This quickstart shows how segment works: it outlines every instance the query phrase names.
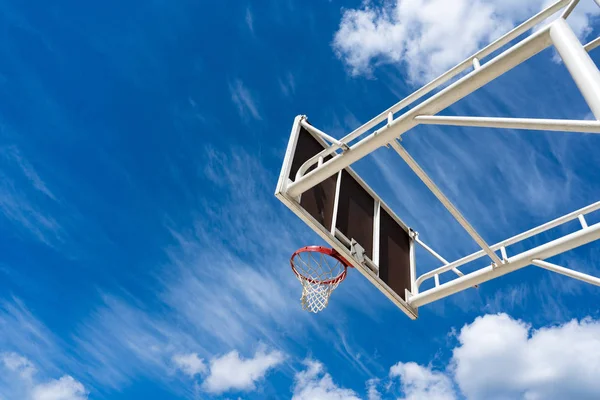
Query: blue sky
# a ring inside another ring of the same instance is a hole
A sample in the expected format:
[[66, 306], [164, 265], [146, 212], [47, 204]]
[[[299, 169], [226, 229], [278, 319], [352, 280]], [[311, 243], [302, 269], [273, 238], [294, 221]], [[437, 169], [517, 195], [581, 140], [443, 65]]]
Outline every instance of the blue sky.
[[[0, 339], [0, 399], [356, 399], [444, 399], [597, 397], [600, 353], [599, 293], [597, 288], [530, 267], [420, 309], [418, 321], [411, 321], [356, 272], [337, 289], [326, 312], [312, 316], [299, 309], [300, 286], [289, 269], [289, 254], [298, 247], [318, 243], [318, 237], [272, 196], [294, 116], [305, 113], [315, 126], [340, 138], [542, 7], [544, 1], [458, 1], [451, 7], [441, 0], [392, 2], [265, 0], [260, 2], [132, 1], [25, 3], [0, 0]], [[427, 127], [417, 128], [403, 137], [405, 146], [489, 243], [496, 242], [600, 199], [600, 137], [590, 134]], [[550, 48], [447, 110], [444, 114], [585, 119], [593, 118], [565, 68]], [[450, 260], [478, 249], [392, 150], [381, 149], [355, 165], [358, 172], [420, 237]], [[584, 43], [598, 36], [598, 9], [592, 0], [583, 0], [570, 22]], [[593, 274], [599, 274], [597, 243], [555, 258], [553, 262]], [[529, 247], [577, 228], [576, 222], [525, 243]], [[426, 254], [418, 253], [418, 272], [439, 266]], [[589, 216], [588, 224], [600, 222], [598, 214]], [[590, 53], [597, 64], [600, 53]]]

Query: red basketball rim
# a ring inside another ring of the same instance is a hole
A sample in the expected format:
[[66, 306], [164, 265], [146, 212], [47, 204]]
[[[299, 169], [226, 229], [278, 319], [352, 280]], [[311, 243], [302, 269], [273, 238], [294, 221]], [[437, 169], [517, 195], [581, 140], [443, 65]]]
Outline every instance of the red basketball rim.
[[[353, 266], [346, 260], [334, 249], [321, 246], [306, 246], [299, 249], [293, 253], [290, 259], [290, 264], [292, 269], [296, 276], [309, 282], [315, 284], [320, 284], [325, 285], [338, 283], [344, 280], [347, 274], [347, 268]], [[299, 273], [296, 269], [294, 262], [294, 258], [300, 254], [300, 253], [311, 252], [321, 253], [330, 257], [341, 263], [344, 267], [344, 271], [335, 278], [323, 281], [314, 280]]]

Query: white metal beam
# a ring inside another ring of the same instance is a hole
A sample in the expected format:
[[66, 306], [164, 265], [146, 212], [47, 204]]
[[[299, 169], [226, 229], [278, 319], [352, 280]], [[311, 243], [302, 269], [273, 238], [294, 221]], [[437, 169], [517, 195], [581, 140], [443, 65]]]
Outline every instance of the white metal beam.
[[[419, 239], [418, 234], [414, 234], [414, 241], [424, 248], [427, 251], [433, 256], [444, 264], [444, 265], [448, 265], [449, 263], [445, 258], [440, 255], [434, 250], [422, 241]], [[464, 272], [463, 274], [458, 268], [452, 268], [451, 272], [452, 271], [458, 276], [464, 276]], [[477, 288], [477, 286], [474, 287]]]
[[598, 286], [600, 286], [600, 278], [576, 271], [551, 263], [542, 260], [536, 259], [530, 263], [534, 265], [548, 270], [554, 272], [582, 281]]
[[288, 196], [296, 197], [339, 171], [364, 157], [380, 147], [387, 144], [419, 123], [414, 118], [419, 115], [434, 115], [488, 83], [551, 45], [549, 34], [551, 24], [526, 39], [502, 53], [422, 103], [402, 115], [389, 124], [358, 142], [345, 152], [337, 155], [292, 183], [287, 188]]
[[600, 46], [600, 37], [597, 38], [589, 42], [585, 45], [584, 44], [584, 49], [588, 52], [589, 52], [599, 46]]
[[561, 16], [561, 18], [566, 19], [572, 12], [579, 2], [579, 0], [572, 0], [570, 4], [565, 8]]
[[600, 121], [578, 120], [548, 119], [512, 118], [482, 117], [473, 117], [453, 116], [423, 115], [415, 118], [420, 124], [453, 126], [476, 127], [495, 128], [518, 129], [548, 131], [596, 133], [600, 134]]
[[522, 268], [531, 264], [533, 260], [549, 258], [586, 244], [600, 239], [600, 223], [598, 223], [532, 249], [509, 258], [508, 263], [495, 267], [491, 265], [470, 273], [462, 277], [453, 280], [433, 288], [414, 295], [409, 298], [408, 302], [411, 306], [418, 307], [448, 296], [466, 289], [477, 284], [480, 284]]
[[336, 148], [342, 148], [346, 149], [349, 147], [345, 144], [338, 140], [323, 132], [317, 128], [311, 125], [303, 118], [300, 123], [304, 128], [321, 137], [325, 140], [331, 144]]
[[550, 36], [554, 45], [587, 103], [597, 120], [600, 119], [600, 72], [572, 30], [564, 19], [559, 19], [550, 25]]
[[489, 246], [479, 234], [459, 211], [442, 192], [437, 186], [419, 165], [401, 145], [394, 139], [390, 144], [392, 147], [414, 172], [459, 223], [492, 260], [492, 261], [499, 265], [503, 263], [498, 256], [491, 250]]

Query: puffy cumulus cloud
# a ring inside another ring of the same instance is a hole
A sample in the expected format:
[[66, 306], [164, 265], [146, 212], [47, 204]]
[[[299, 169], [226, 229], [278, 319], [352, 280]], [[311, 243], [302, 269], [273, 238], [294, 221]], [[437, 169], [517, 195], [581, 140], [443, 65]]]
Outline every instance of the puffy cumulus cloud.
[[210, 372], [202, 384], [202, 389], [208, 392], [217, 394], [233, 390], [240, 391], [249, 391], [255, 389], [257, 381], [263, 379], [269, 370], [282, 363], [285, 357], [282, 352], [276, 351], [267, 352], [263, 350], [258, 350], [253, 358], [245, 359], [241, 357], [237, 351], [232, 351], [220, 357], [210, 360]]
[[374, 378], [367, 381], [366, 385], [367, 389], [367, 400], [380, 400], [382, 399], [381, 395], [378, 390], [377, 387], [379, 380]]
[[70, 376], [64, 376], [59, 379], [55, 380], [35, 386], [32, 391], [32, 400], [88, 400], [88, 395], [83, 385]]
[[88, 400], [88, 393], [83, 384], [69, 375], [65, 375], [58, 379], [40, 382], [40, 380], [35, 376], [38, 372], [37, 368], [30, 360], [23, 356], [16, 353], [4, 353], [0, 356], [1, 364], [4, 370], [0, 370], [0, 398], [7, 399], [17, 398], [25, 400]]
[[[399, 0], [383, 2], [379, 6], [367, 0], [361, 8], [344, 10], [339, 28], [334, 37], [333, 46], [339, 58], [345, 62], [353, 75], [370, 74], [374, 65], [388, 63], [402, 63], [407, 69], [409, 80], [416, 84], [428, 81], [464, 59], [546, 6], [550, 0], [505, 0], [501, 1], [487, 0]], [[592, 0], [582, 0], [575, 12], [570, 16], [569, 21], [575, 32], [582, 38], [591, 32], [590, 18], [598, 14], [600, 10]]]
[[452, 370], [455, 380], [464, 394], [469, 399], [491, 399], [520, 398], [529, 400], [538, 399], [561, 399], [565, 398], [596, 399], [600, 393], [600, 322], [591, 320], [572, 321], [563, 325], [532, 330], [530, 326], [520, 321], [515, 320], [504, 314], [483, 316], [463, 328], [458, 337], [460, 344], [453, 352]]
[[416, 400], [420, 399], [441, 400], [452, 400], [456, 399], [456, 395], [453, 386], [452, 380], [448, 376], [441, 372], [434, 371], [430, 368], [424, 367], [412, 362], [404, 363], [401, 362], [390, 368], [390, 377], [394, 378], [396, 377], [400, 379], [402, 390], [405, 400]]
[[571, 321], [562, 325], [546, 327], [536, 330], [524, 322], [513, 319], [505, 314], [481, 316], [470, 324], [464, 326], [457, 336], [458, 344], [453, 350], [451, 359], [445, 371], [435, 371], [431, 368], [412, 363], [398, 363], [389, 370], [392, 381], [399, 380], [404, 400], [424, 398], [450, 400], [463, 397], [468, 400], [520, 399], [527, 400], [543, 399], [547, 400], [571, 398], [582, 399], [598, 399], [600, 391], [600, 322], [589, 319]]
[[[323, 400], [359, 400], [358, 395], [353, 391], [349, 389], [339, 387], [333, 381], [332, 377], [326, 373], [322, 364], [316, 361], [310, 360], [305, 361], [306, 369], [297, 373], [295, 377], [295, 384], [293, 390], [293, 395], [292, 400], [312, 400], [316, 399]], [[373, 393], [371, 394], [376, 395], [376, 388]], [[377, 399], [377, 397], [370, 397], [370, 399]]]
[[5, 353], [0, 356], [0, 358], [5, 368], [12, 372], [16, 372], [22, 379], [31, 380], [36, 372], [35, 366], [26, 358], [18, 354], [14, 353]]
[[198, 354], [194, 353], [188, 354], [177, 354], [172, 357], [173, 362], [177, 368], [187, 375], [191, 377], [201, 374], [205, 373], [207, 369], [203, 359], [199, 358]]

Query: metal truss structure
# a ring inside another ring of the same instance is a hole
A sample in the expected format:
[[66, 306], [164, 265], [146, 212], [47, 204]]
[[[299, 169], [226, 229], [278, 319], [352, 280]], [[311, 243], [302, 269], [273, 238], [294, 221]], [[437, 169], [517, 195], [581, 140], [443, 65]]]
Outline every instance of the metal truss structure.
[[[450, 263], [424, 243], [414, 231], [409, 232], [411, 238], [441, 262], [442, 266], [417, 277], [412, 272], [410, 290], [406, 296], [406, 304], [415, 310], [421, 306], [530, 265], [542, 268], [599, 286], [600, 279], [589, 275], [547, 262], [545, 259], [600, 239], [600, 223], [588, 226], [585, 215], [600, 209], [600, 201], [493, 245], [489, 245], [442, 192], [405, 149], [399, 140], [403, 134], [418, 125], [447, 125], [472, 127], [600, 133], [600, 72], [587, 53], [600, 45], [600, 37], [582, 46], [566, 20], [580, 0], [560, 0], [523, 23], [346, 136], [338, 140], [317, 129], [301, 118], [302, 126], [325, 141], [327, 147], [304, 163], [298, 170], [294, 179], [281, 183], [277, 193], [286, 203], [299, 198], [305, 192], [338, 173], [382, 146], [391, 146], [481, 248], [481, 250]], [[596, 119], [592, 121], [547, 119], [440, 116], [436, 114], [550, 46], [554, 46]], [[509, 256], [507, 248], [548, 230], [577, 219], [581, 226], [578, 230], [530, 250]], [[459, 266], [487, 256], [491, 264], [467, 274], [460, 272]], [[533, 27], [560, 11], [560, 17], [533, 32], [515, 44], [510, 45], [514, 40], [531, 31]], [[423, 97], [464, 72], [462, 77], [425, 100], [419, 102]], [[439, 275], [451, 271], [458, 276], [440, 285]], [[433, 287], [421, 292], [419, 289], [423, 281], [434, 279]], [[489, 57], [507, 45], [511, 46], [491, 58]]]

